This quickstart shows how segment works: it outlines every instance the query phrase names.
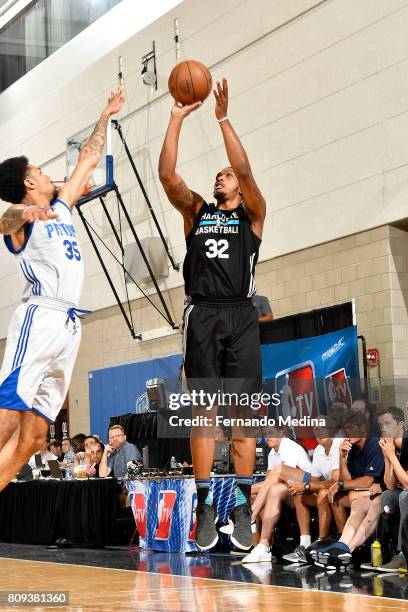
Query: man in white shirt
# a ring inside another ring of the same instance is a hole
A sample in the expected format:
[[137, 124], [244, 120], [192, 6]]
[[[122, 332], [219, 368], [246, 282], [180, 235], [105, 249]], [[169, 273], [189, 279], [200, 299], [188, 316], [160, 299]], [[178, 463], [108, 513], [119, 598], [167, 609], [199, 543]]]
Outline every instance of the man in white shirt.
[[282, 431], [277, 428], [269, 431], [268, 436], [265, 435], [265, 443], [271, 449], [268, 456], [268, 468], [265, 481], [254, 484], [251, 489], [251, 502], [252, 512], [254, 516], [258, 516], [264, 506], [268, 491], [272, 484], [291, 481], [295, 482], [302, 481], [305, 473], [309, 474], [311, 469], [310, 461], [305, 449], [296, 442], [285, 436]]
[[[269, 433], [276, 437], [265, 437], [266, 443], [271, 449], [268, 459], [268, 471], [265, 481], [252, 487], [252, 491], [257, 496], [252, 505], [252, 516], [256, 519], [262, 518], [262, 524], [259, 542], [249, 554], [243, 559], [243, 563], [249, 563], [271, 561], [272, 557], [270, 546], [274, 529], [279, 520], [283, 502], [293, 507], [293, 500], [289, 486], [294, 482], [298, 483], [309, 482], [311, 475], [311, 464], [307, 453], [304, 448], [290, 438], [282, 437], [282, 431], [273, 431]], [[301, 543], [303, 543], [302, 537], [301, 533]]]
[[319, 537], [313, 544], [309, 534], [309, 539], [303, 538], [306, 545], [300, 545], [291, 553], [283, 556], [283, 559], [291, 563], [308, 563], [306, 555], [306, 548], [310, 553], [319, 542], [319, 545], [333, 543], [334, 539], [329, 537], [332, 515], [331, 506], [328, 499], [328, 490], [339, 478], [339, 449], [343, 438], [333, 438], [333, 432], [328, 430], [326, 422], [326, 428], [316, 428], [315, 433], [318, 444], [314, 451], [311, 472], [311, 478], [309, 482], [298, 483], [294, 482], [290, 487], [290, 491], [293, 497], [297, 518], [301, 533], [310, 534], [310, 526], [311, 522], [310, 507], [318, 507]]
[[[310, 461], [304, 448], [299, 444], [293, 440], [287, 437], [282, 437], [277, 439], [279, 442], [278, 444], [274, 438], [266, 438], [267, 445], [271, 448], [268, 458], [268, 470], [274, 470], [274, 477], [278, 475], [280, 480], [283, 472], [287, 475], [291, 474], [285, 467], [295, 469], [299, 468], [305, 472], [310, 472]], [[296, 476], [296, 474], [291, 475]]]
[[48, 450], [48, 444], [46, 440], [42, 447], [30, 458], [29, 463], [30, 467], [34, 469], [37, 468], [35, 460], [35, 454], [41, 454], [42, 463], [45, 469], [49, 469], [48, 462], [50, 460], [57, 460], [57, 456], [56, 456]]

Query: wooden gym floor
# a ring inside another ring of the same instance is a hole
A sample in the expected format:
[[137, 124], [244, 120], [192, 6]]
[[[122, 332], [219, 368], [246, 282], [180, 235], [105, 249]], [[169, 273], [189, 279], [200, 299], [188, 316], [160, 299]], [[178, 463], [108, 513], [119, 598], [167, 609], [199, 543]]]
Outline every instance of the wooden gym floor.
[[[276, 612], [288, 609], [305, 612], [310, 610], [312, 606], [317, 606], [320, 612], [389, 611], [408, 610], [408, 601], [359, 594], [352, 591], [345, 594], [279, 586], [228, 581], [187, 576], [178, 576], [166, 573], [153, 573], [137, 570], [128, 570], [4, 558], [0, 558], [0, 591], [69, 591], [69, 608], [36, 607], [36, 611], [53, 609], [84, 610], [119, 610], [192, 612], [241, 611], [252, 612], [263, 611]], [[27, 610], [27, 607], [10, 607], [2, 605], [0, 610]], [[408, 578], [396, 578], [402, 581]]]

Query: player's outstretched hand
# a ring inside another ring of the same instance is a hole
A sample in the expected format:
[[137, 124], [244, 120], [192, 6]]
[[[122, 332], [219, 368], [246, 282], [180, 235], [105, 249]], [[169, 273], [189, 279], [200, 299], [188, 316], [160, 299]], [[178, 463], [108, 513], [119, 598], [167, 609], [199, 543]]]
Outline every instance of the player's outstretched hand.
[[58, 215], [53, 212], [51, 208], [45, 209], [39, 206], [33, 204], [27, 205], [18, 204], [16, 205], [11, 205], [0, 217], [0, 233], [8, 235], [14, 234], [21, 230], [24, 225], [28, 223], [32, 223], [36, 221], [46, 221], [52, 219], [57, 219]]
[[121, 109], [126, 98], [126, 94], [124, 86], [120, 86], [116, 92], [111, 92], [107, 105], [104, 112], [110, 115], [110, 116], [118, 113]]
[[222, 80], [222, 85], [218, 80], [216, 84], [216, 89], [213, 90], [214, 96], [216, 100], [215, 110], [215, 114], [217, 119], [222, 119], [227, 116], [228, 108], [228, 85], [227, 81], [224, 77]]
[[56, 219], [59, 217], [51, 208], [45, 209], [39, 206], [33, 205], [29, 205], [24, 208], [21, 216], [22, 220], [27, 223], [31, 223], [37, 221], [46, 221]]
[[183, 119], [202, 105], [201, 101], [194, 103], [190, 105], [183, 105], [176, 101], [172, 108], [171, 115], [174, 118], [178, 118]]

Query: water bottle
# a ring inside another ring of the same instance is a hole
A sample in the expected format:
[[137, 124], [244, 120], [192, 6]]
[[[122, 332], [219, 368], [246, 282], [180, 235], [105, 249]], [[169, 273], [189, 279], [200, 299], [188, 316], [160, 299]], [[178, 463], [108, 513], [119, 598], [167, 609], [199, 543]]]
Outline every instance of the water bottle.
[[170, 469], [172, 470], [176, 470], [178, 467], [178, 465], [175, 457], [173, 455], [170, 460]]
[[71, 469], [67, 464], [65, 471], [65, 480], [71, 480], [72, 478], [72, 474]]
[[371, 565], [374, 567], [380, 567], [382, 564], [382, 556], [381, 545], [378, 539], [377, 539], [372, 543], [371, 548]]

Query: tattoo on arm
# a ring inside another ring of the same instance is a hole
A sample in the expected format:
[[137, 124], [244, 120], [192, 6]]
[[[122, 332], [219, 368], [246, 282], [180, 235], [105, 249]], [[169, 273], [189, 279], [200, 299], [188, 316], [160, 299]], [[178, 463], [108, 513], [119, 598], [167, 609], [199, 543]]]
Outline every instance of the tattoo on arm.
[[184, 209], [192, 204], [194, 200], [194, 195], [184, 182], [185, 181], [181, 181], [176, 184], [171, 186], [167, 191], [168, 199], [169, 197], [170, 202], [180, 210]]
[[26, 222], [23, 217], [24, 208], [19, 209], [17, 208], [8, 208], [0, 218], [0, 233], [5, 234], [10, 234], [15, 233], [19, 230], [24, 226]]
[[191, 190], [181, 178], [177, 183], [167, 186], [164, 185], [167, 196], [172, 205], [184, 215], [182, 216], [187, 216], [190, 220], [194, 219], [199, 209], [204, 202], [203, 197]]
[[100, 118], [93, 131], [91, 135], [84, 145], [81, 151], [81, 155], [88, 157], [100, 156], [101, 155], [105, 145], [107, 125], [108, 125], [109, 117], [108, 115], [103, 114]]

